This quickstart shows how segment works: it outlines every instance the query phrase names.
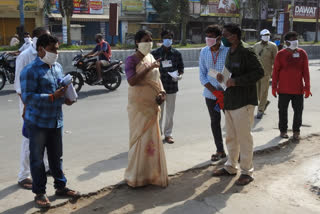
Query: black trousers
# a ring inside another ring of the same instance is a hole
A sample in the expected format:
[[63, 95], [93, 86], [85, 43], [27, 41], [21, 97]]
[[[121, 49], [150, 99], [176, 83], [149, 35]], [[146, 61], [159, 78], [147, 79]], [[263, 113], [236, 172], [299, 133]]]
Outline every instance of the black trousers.
[[211, 128], [215, 143], [217, 150], [217, 152], [224, 152], [223, 139], [222, 140], [221, 122], [221, 112], [218, 112], [214, 110], [214, 109], [216, 105], [216, 100], [214, 100], [206, 98], [206, 104], [209, 112], [211, 123]]
[[286, 132], [288, 127], [288, 107], [290, 100], [294, 112], [293, 123], [293, 124], [292, 128], [293, 132], [300, 132], [300, 128], [302, 124], [302, 115], [304, 103], [304, 100], [303, 95], [285, 94], [279, 94], [278, 102], [279, 116], [279, 128], [280, 132]]

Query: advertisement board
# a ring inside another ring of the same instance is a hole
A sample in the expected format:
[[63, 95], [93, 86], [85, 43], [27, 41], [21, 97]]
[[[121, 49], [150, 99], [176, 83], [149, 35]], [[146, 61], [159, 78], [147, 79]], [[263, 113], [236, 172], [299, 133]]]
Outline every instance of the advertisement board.
[[[103, 0], [73, 0], [74, 4], [74, 9], [73, 13], [76, 14], [103, 14]], [[59, 1], [57, 0], [53, 0], [52, 2], [51, 9], [51, 13], [60, 13], [59, 8]]]
[[[0, 8], [1, 8], [9, 10], [19, 10], [19, 0], [0, 0]], [[27, 12], [34, 12], [38, 10], [38, 0], [24, 0], [24, 11]]]
[[215, 16], [234, 17], [239, 17], [240, 15], [240, 5], [239, 0], [209, 0], [207, 6], [203, 8], [201, 12], [201, 16]]
[[300, 5], [302, 6], [295, 6], [294, 9], [294, 18], [313, 19], [317, 19], [316, 18], [317, 7], [310, 6], [306, 6]]
[[144, 10], [144, 5], [142, 0], [122, 0], [122, 9], [123, 11], [132, 12], [140, 12]]

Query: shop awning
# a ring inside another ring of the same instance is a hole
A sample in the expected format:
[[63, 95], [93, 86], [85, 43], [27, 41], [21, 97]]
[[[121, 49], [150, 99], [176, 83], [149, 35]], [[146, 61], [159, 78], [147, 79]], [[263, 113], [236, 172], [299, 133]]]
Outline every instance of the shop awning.
[[[100, 21], [107, 21], [109, 20], [109, 16], [107, 15], [101, 15], [83, 14], [73, 14], [71, 20], [72, 21], [85, 21], [89, 22]], [[61, 14], [52, 13], [47, 16], [50, 18], [52, 18], [56, 20], [62, 20], [62, 18]]]

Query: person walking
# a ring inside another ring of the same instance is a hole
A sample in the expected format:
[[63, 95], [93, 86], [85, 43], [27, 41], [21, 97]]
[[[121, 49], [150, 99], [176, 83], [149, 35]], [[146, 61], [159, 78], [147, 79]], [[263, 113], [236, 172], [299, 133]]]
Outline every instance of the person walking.
[[270, 103], [270, 101], [266, 99], [268, 98], [269, 82], [272, 74], [273, 64], [274, 64], [274, 60], [278, 51], [276, 44], [270, 41], [270, 34], [269, 30], [265, 29], [260, 32], [261, 37], [261, 41], [255, 44], [253, 48], [255, 52], [262, 64], [264, 69], [264, 77], [260, 79], [257, 83], [257, 92], [259, 104], [258, 105], [258, 110], [256, 118], [261, 120], [267, 107]]
[[[161, 38], [163, 42], [161, 47], [151, 52], [155, 59], [160, 60], [160, 67], [161, 81], [166, 92], [166, 98], [165, 102], [161, 106], [161, 110], [160, 127], [161, 133], [163, 133], [165, 137], [164, 139], [167, 143], [171, 144], [175, 143], [172, 135], [173, 125], [173, 120], [175, 109], [176, 96], [178, 91], [178, 80], [181, 80], [182, 76], [184, 72], [184, 66], [182, 57], [180, 52], [172, 47], [173, 33], [167, 30], [163, 30], [161, 34]], [[172, 77], [168, 72], [174, 72], [177, 71], [177, 77]], [[164, 130], [162, 124], [165, 118]], [[164, 108], [165, 110], [165, 117], [164, 116]]]
[[159, 70], [160, 64], [150, 53], [152, 46], [152, 35], [149, 31], [141, 30], [135, 34], [135, 43], [137, 48], [134, 54], [130, 56], [126, 59], [125, 69], [127, 80], [129, 84], [128, 93], [128, 102], [129, 132], [129, 142], [128, 165], [124, 176], [126, 181], [129, 186], [134, 187], [144, 186], [150, 184], [165, 187], [168, 185], [168, 176], [165, 155], [160, 133], [159, 123], [160, 105], [164, 102], [166, 94], [160, 79], [160, 74]]
[[57, 49], [59, 48], [58, 39], [48, 34], [43, 34], [38, 39], [36, 48], [39, 56], [22, 70], [20, 78], [21, 84], [21, 97], [26, 106], [24, 118], [30, 143], [30, 162], [31, 174], [33, 179], [32, 188], [32, 192], [36, 194], [34, 201], [36, 206], [40, 208], [50, 207], [50, 202], [46, 194], [46, 187], [47, 179], [43, 159], [45, 148], [47, 149], [50, 170], [54, 179], [54, 186], [56, 190], [55, 194], [59, 196], [75, 197], [79, 197], [80, 193], [66, 187], [67, 181], [62, 169], [62, 143], [63, 123], [62, 104], [72, 105], [74, 103], [63, 96], [68, 86], [61, 86], [58, 80], [64, 77], [62, 66], [56, 62], [58, 55]]
[[292, 31], [287, 33], [284, 38], [287, 48], [279, 51], [275, 59], [275, 60], [272, 78], [272, 93], [274, 97], [279, 96], [278, 100], [279, 118], [279, 122], [280, 138], [289, 138], [287, 133], [288, 123], [288, 107], [290, 100], [294, 112], [292, 129], [293, 131], [293, 138], [298, 141], [300, 137], [300, 128], [302, 124], [302, 116], [304, 104], [303, 94], [307, 98], [311, 95], [310, 88], [310, 81], [309, 66], [308, 55], [303, 49], [299, 48], [298, 35], [296, 32]]
[[200, 54], [199, 61], [200, 81], [204, 88], [203, 94], [208, 110], [210, 117], [211, 125], [211, 129], [216, 147], [216, 153], [211, 156], [211, 161], [217, 161], [221, 159], [226, 157], [226, 154], [224, 148], [221, 127], [221, 111], [216, 109], [217, 101], [217, 97], [213, 94], [217, 91], [224, 91], [217, 79], [210, 75], [209, 76], [210, 71], [218, 72], [220, 73], [224, 70], [225, 61], [229, 48], [221, 44], [222, 28], [218, 25], [209, 25], [205, 31], [206, 35], [206, 47], [202, 48]]
[[[24, 114], [25, 106], [21, 98], [21, 90], [20, 79], [21, 71], [36, 58], [38, 53], [36, 49], [37, 38], [44, 34], [49, 34], [49, 31], [42, 27], [39, 27], [34, 29], [32, 33], [33, 41], [31, 45], [17, 57], [16, 62], [15, 78], [14, 85], [15, 90], [19, 97], [19, 111], [21, 119], [23, 125], [23, 118], [22, 118]], [[18, 176], [18, 184], [23, 188], [28, 189], [32, 189], [32, 180], [30, 176], [30, 162], [29, 157], [30, 153], [29, 146], [29, 139], [22, 135], [22, 140], [20, 156], [20, 168]], [[50, 174], [48, 160], [46, 151], [44, 157], [44, 162], [46, 171]]]
[[230, 48], [226, 60], [225, 68], [231, 73], [231, 77], [227, 80], [226, 85], [227, 88], [224, 94], [224, 102], [226, 130], [226, 144], [228, 152], [228, 159], [223, 168], [214, 170], [213, 172], [213, 176], [233, 176], [237, 174], [239, 155], [241, 156], [240, 162], [241, 174], [236, 183], [238, 185], [246, 185], [253, 181], [253, 138], [251, 132], [254, 116], [254, 106], [258, 104], [257, 95], [256, 82], [263, 77], [264, 72], [261, 64], [253, 49], [241, 40], [241, 29], [237, 24], [232, 23], [224, 25], [222, 33], [222, 41], [225, 46]]

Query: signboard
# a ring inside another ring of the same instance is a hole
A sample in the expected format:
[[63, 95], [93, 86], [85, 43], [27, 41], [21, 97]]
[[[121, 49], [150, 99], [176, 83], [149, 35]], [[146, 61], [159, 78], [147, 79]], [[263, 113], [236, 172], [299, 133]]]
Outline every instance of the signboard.
[[[2, 8], [8, 10], [19, 10], [19, 0], [0, 0], [0, 8]], [[36, 12], [38, 9], [38, 0], [24, 0], [24, 11], [27, 12]]]
[[239, 17], [240, 15], [239, 10], [240, 12], [240, 5], [239, 0], [209, 0], [208, 3], [208, 5], [202, 9], [201, 16], [215, 16], [234, 17]]
[[[76, 14], [103, 14], [103, 0], [73, 0], [74, 4], [74, 9], [73, 13]], [[57, 0], [53, 0], [52, 2], [51, 9], [51, 13], [60, 13], [59, 8], [59, 1]]]
[[134, 12], [140, 12], [144, 10], [144, 8], [143, 1], [141, 0], [122, 0], [122, 9], [123, 11]]
[[311, 19], [316, 19], [316, 17], [317, 7], [307, 6], [295, 6], [294, 9], [294, 18], [298, 18]]
[[36, 0], [24, 0], [24, 11], [27, 12], [34, 12], [38, 10], [38, 1]]

